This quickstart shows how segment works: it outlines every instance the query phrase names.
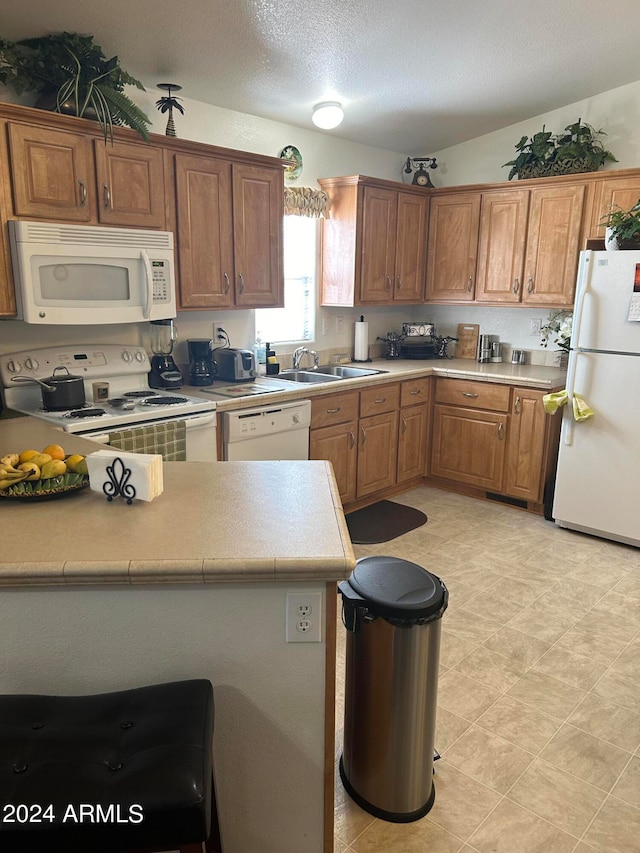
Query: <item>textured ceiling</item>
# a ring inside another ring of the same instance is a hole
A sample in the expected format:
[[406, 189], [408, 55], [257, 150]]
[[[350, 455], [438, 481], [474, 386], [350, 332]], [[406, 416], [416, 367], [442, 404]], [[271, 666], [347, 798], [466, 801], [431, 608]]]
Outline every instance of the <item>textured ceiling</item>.
[[536, 0], [527, 4], [502, 0], [275, 0], [17, 0], [0, 12], [0, 37], [13, 39], [67, 30], [92, 34], [108, 56], [117, 53], [124, 68], [153, 92], [156, 83], [168, 80], [182, 84], [184, 97], [311, 129], [310, 113], [314, 102], [339, 99], [345, 107], [345, 122], [332, 135], [405, 154], [427, 154], [536, 115], [640, 79], [640, 4], [635, 0], [619, 0], [613, 5], [594, 0]]

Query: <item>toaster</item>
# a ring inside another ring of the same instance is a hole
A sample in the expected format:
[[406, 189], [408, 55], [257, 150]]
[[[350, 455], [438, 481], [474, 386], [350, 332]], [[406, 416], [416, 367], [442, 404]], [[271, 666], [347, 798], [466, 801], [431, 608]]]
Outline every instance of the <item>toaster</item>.
[[216, 378], [233, 382], [250, 381], [254, 379], [256, 374], [254, 353], [250, 350], [220, 347], [214, 350], [213, 356], [216, 372]]

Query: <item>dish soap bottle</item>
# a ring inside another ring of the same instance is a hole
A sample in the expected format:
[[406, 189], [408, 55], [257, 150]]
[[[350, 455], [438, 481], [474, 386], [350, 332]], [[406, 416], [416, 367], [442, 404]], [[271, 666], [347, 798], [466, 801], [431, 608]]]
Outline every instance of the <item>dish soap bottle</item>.
[[257, 375], [266, 375], [266, 347], [261, 338], [261, 332], [257, 332], [256, 339], [253, 349], [255, 358]]

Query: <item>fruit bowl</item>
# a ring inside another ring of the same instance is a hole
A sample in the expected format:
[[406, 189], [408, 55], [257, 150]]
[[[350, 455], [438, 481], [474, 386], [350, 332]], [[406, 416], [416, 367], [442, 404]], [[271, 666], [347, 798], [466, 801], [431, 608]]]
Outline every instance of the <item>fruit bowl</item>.
[[10, 487], [0, 491], [0, 498], [23, 499], [37, 500], [64, 496], [86, 488], [89, 484], [89, 477], [84, 474], [68, 472], [48, 479], [31, 481], [23, 480]]

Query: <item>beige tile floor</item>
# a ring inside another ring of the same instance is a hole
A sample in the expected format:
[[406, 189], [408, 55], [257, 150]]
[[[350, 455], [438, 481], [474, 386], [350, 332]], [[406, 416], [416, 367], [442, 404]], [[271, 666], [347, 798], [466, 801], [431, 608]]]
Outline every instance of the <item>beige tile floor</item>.
[[[344, 791], [336, 773], [335, 853], [565, 853], [640, 853], [640, 550], [560, 529], [546, 520], [512, 508], [422, 487], [399, 496], [396, 500], [422, 509], [429, 517], [427, 525], [385, 544], [355, 547], [357, 556], [384, 554], [410, 559], [442, 577], [450, 592], [449, 608], [443, 616], [436, 745], [443, 757], [435, 765], [436, 804], [424, 819], [405, 825], [378, 820], [356, 806]], [[338, 630], [336, 757], [341, 751], [345, 632]]]

